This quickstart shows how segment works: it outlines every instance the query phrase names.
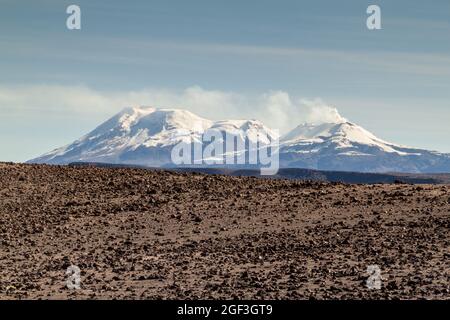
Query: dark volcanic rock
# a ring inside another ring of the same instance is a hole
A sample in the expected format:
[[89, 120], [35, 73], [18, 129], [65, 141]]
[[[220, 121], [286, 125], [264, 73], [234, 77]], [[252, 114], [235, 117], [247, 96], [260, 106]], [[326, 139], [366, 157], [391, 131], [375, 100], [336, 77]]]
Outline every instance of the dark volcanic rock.
[[[161, 299], [229, 298], [252, 299], [449, 299], [450, 266], [448, 262], [450, 242], [449, 186], [396, 184], [356, 185], [293, 180], [263, 179], [137, 169], [5, 164], [0, 163], [0, 299], [66, 298], [71, 299]], [[66, 268], [76, 264], [81, 270], [81, 290], [66, 289]], [[377, 265], [381, 273], [381, 289], [368, 289], [366, 285], [369, 265]]]

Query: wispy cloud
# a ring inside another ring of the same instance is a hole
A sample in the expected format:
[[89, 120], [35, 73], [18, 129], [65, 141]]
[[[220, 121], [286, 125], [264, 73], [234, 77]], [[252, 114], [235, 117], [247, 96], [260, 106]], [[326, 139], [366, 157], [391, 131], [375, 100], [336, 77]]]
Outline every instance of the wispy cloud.
[[109, 64], [141, 65], [174, 64], [174, 60], [166, 61], [164, 57], [175, 52], [179, 55], [222, 56], [235, 56], [259, 58], [268, 63], [273, 59], [291, 59], [289, 63], [295, 64], [295, 61], [313, 61], [318, 66], [332, 62], [337, 65], [341, 64], [374, 71], [433, 76], [450, 76], [450, 54], [425, 52], [421, 53], [404, 52], [398, 51], [393, 52], [383, 50], [375, 51], [323, 49], [303, 47], [291, 47], [235, 44], [231, 43], [193, 42], [133, 39], [116, 37], [105, 37], [97, 38], [92, 36], [83, 43], [82, 48], [68, 44], [63, 47], [55, 47], [55, 43], [38, 40], [21, 41], [8, 37], [0, 38], [0, 45], [4, 54], [12, 54], [22, 56], [30, 56], [51, 59]]
[[233, 118], [240, 119], [252, 118], [260, 120], [270, 126], [284, 132], [302, 122], [330, 122], [339, 121], [343, 119], [334, 107], [328, 105], [319, 98], [311, 99], [292, 98], [287, 92], [279, 91], [271, 91], [263, 93], [246, 95], [240, 93], [215, 90], [206, 90], [197, 86], [190, 87], [183, 90], [159, 89], [153, 88], [135, 91], [109, 92], [100, 92], [84, 86], [34, 85], [16, 87], [0, 87], [0, 114], [5, 115], [30, 113], [28, 114], [37, 114], [47, 113], [83, 116], [99, 115], [110, 116], [125, 107], [143, 105], [156, 107], [177, 108], [187, 109], [204, 117], [217, 120]]

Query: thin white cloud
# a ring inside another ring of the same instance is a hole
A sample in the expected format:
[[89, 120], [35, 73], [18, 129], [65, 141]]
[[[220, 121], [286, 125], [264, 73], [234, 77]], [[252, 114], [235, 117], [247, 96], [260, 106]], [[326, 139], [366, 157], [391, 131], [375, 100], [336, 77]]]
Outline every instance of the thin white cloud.
[[[270, 59], [291, 58], [290, 64], [307, 59], [318, 66], [332, 62], [370, 70], [428, 76], [450, 76], [450, 55], [446, 53], [394, 51], [376, 50], [371, 51], [357, 50], [343, 50], [280, 46], [248, 45], [230, 43], [194, 42], [154, 40], [150, 42], [145, 40], [115, 37], [105, 37], [97, 38], [93, 36], [83, 42], [83, 47], [69, 45], [55, 48], [54, 43], [30, 38], [26, 41], [8, 37], [0, 37], [0, 47], [2, 47], [2, 53], [24, 57], [28, 56], [84, 62], [146, 66], [151, 65], [174, 64], [173, 60], [168, 61], [164, 59], [165, 54], [177, 53], [213, 56], [225, 56], [258, 57], [264, 59], [265, 63], [269, 63]], [[102, 46], [98, 47], [99, 42]]]
[[206, 118], [215, 120], [224, 119], [258, 119], [270, 127], [286, 132], [302, 122], [335, 122], [343, 119], [335, 108], [328, 105], [320, 99], [293, 99], [287, 92], [279, 91], [272, 91], [259, 94], [246, 95], [240, 93], [215, 90], [206, 90], [197, 86], [190, 87], [183, 90], [159, 89], [152, 88], [134, 91], [112, 92], [101, 92], [83, 86], [37, 85], [15, 87], [0, 87], [0, 119], [6, 119], [6, 115], [19, 115], [25, 113], [29, 116], [46, 113], [70, 116], [94, 116], [104, 115], [105, 119], [111, 116], [125, 107], [142, 105], [157, 107], [186, 109]]

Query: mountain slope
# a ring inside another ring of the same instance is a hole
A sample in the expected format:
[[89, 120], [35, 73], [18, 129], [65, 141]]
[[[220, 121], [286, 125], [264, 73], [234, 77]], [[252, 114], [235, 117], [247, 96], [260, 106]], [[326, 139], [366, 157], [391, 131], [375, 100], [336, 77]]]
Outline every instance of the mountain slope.
[[[86, 135], [69, 145], [50, 152], [30, 161], [34, 163], [66, 164], [75, 161], [92, 161], [118, 163], [129, 160], [133, 164], [133, 157], [129, 157], [131, 153], [139, 153], [143, 149], [150, 150], [155, 147], [162, 150], [171, 145], [182, 140], [182, 136], [174, 135], [179, 130], [185, 129], [195, 133], [202, 132], [213, 123], [209, 120], [203, 119], [187, 111], [146, 108], [128, 108], [119, 113]], [[165, 151], [158, 154], [164, 158], [159, 160], [155, 159], [154, 164], [167, 161], [164, 157]], [[158, 153], [152, 156], [157, 157]]]
[[[214, 130], [234, 136], [238, 147], [235, 153], [248, 155], [250, 143], [256, 143], [258, 132], [267, 136], [266, 142], [278, 138], [277, 133], [256, 120], [229, 120], [213, 121], [202, 118], [186, 110], [170, 109], [159, 109], [148, 107], [136, 107], [125, 109], [86, 135], [69, 145], [52, 151], [28, 162], [33, 163], [66, 164], [76, 162], [93, 162], [150, 166], [154, 167], [165, 166], [174, 166], [171, 156], [172, 148], [182, 142], [186, 144], [206, 144], [201, 140], [205, 133]], [[394, 172], [427, 173], [450, 172], [450, 156], [446, 154], [403, 146], [384, 141], [356, 124], [346, 121], [336, 123], [310, 124], [302, 124], [280, 138], [280, 147], [279, 151], [280, 167], [289, 168], [305, 168], [323, 170], [372, 172]], [[251, 167], [242, 164], [240, 168]], [[221, 137], [218, 142], [225, 144]]]
[[356, 124], [345, 121], [337, 123], [326, 123], [317, 125], [305, 124], [299, 126], [281, 138], [280, 161], [283, 167], [299, 167], [324, 170], [356, 171], [365, 172], [409, 172], [413, 173], [424, 172], [428, 173], [435, 172], [448, 172], [450, 168], [450, 156], [436, 152], [402, 146], [384, 141]]
[[233, 120], [211, 121], [200, 117], [186, 110], [174, 109], [159, 109], [148, 107], [136, 107], [125, 109], [86, 135], [71, 144], [45, 154], [27, 162], [34, 163], [65, 164], [76, 162], [90, 162], [113, 163], [153, 166], [172, 166], [171, 151], [174, 146], [180, 143], [190, 144], [192, 142], [202, 144], [202, 136], [206, 131], [226, 133], [234, 136], [244, 147], [236, 151], [245, 151], [245, 139], [256, 142], [257, 132], [266, 132], [268, 137], [275, 137], [276, 133], [264, 126], [261, 122], [254, 120]]

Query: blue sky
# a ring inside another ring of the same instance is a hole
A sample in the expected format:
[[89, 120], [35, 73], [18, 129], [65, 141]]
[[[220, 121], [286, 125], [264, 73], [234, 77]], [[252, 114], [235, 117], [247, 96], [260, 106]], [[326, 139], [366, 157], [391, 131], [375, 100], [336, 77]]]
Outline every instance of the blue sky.
[[[342, 116], [359, 124], [383, 139], [397, 143], [448, 152], [450, 148], [450, 6], [449, 0], [419, 1], [380, 1], [376, 0], [308, 1], [197, 1], [106, 1], [92, 0], [66, 1], [56, 0], [24, 1], [0, 0], [0, 161], [23, 161], [75, 140], [127, 105], [138, 104], [187, 108], [209, 118], [225, 118], [248, 117], [257, 118], [284, 131], [309, 117], [296, 109], [304, 108], [304, 100], [337, 108]], [[71, 4], [80, 5], [82, 13], [82, 30], [70, 31], [66, 28], [66, 7]], [[380, 5], [382, 14], [382, 30], [369, 31], [366, 27], [366, 7], [371, 4]], [[279, 106], [286, 113], [275, 119], [265, 111]]]

